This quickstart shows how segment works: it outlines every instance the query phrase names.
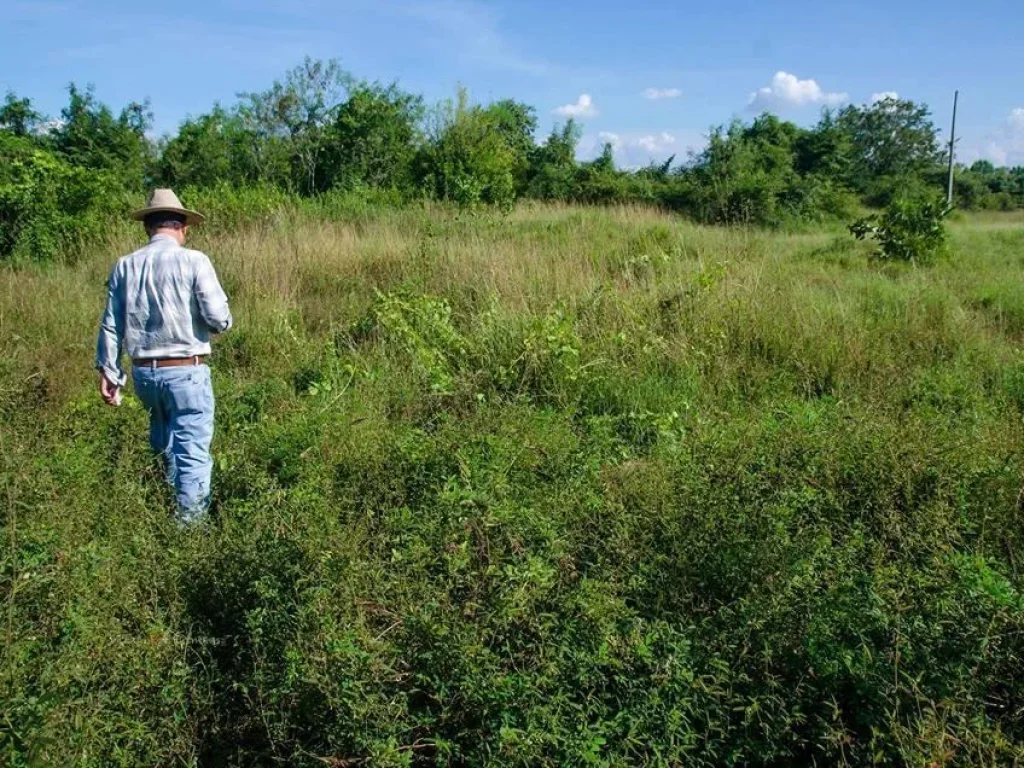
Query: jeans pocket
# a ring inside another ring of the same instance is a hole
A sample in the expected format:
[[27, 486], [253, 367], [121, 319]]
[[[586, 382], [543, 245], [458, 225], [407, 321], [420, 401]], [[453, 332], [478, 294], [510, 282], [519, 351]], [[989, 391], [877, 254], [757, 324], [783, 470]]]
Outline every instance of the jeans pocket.
[[209, 369], [204, 366], [196, 366], [183, 375], [167, 382], [168, 391], [174, 410], [178, 414], [188, 414], [203, 413], [209, 411], [212, 406], [212, 389]]

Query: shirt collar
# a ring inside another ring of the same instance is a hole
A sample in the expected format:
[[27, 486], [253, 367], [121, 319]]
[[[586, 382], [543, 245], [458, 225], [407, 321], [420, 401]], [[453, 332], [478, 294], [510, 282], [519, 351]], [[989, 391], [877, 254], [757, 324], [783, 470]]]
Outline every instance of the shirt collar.
[[177, 240], [172, 236], [165, 234], [155, 234], [151, 236], [149, 243], [168, 241], [177, 244]]

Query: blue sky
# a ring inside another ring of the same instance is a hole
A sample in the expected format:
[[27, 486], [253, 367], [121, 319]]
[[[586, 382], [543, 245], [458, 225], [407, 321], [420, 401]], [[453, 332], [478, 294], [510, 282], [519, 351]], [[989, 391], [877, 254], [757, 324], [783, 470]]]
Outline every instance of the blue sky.
[[216, 100], [229, 105], [239, 91], [262, 89], [305, 56], [336, 58], [356, 76], [398, 83], [433, 100], [450, 96], [461, 83], [480, 101], [512, 96], [537, 108], [542, 133], [571, 113], [585, 126], [581, 154], [593, 154], [606, 139], [613, 142], [620, 163], [634, 165], [700, 147], [709, 127], [765, 108], [803, 124], [814, 122], [824, 104], [863, 103], [887, 91], [931, 105], [937, 123], [946, 130], [954, 87], [961, 90], [959, 159], [989, 158], [998, 163], [1024, 164], [1024, 3], [1019, 0], [806, 2], [717, 2], [623, 1], [457, 0], [181, 0], [163, 5], [142, 0], [0, 0], [0, 89], [31, 97], [43, 111], [56, 114], [64, 102], [67, 82], [94, 83], [99, 97], [117, 109], [130, 99], [151, 98], [158, 132], [172, 130], [185, 115], [205, 112]]

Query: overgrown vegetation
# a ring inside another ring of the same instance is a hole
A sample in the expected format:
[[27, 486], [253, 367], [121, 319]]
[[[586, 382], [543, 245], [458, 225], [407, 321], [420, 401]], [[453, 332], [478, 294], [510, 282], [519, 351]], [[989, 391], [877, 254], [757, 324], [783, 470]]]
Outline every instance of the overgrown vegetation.
[[337, 191], [316, 206], [283, 193], [270, 216], [244, 196], [199, 198], [213, 214], [194, 244], [212, 254], [233, 302], [238, 326], [216, 344], [215, 524], [205, 533], [178, 532], [160, 473], [147, 453], [145, 415], [130, 396], [119, 410], [101, 404], [88, 363], [109, 262], [140, 242], [135, 228], [90, 241], [75, 264], [5, 266], [0, 273], [0, 508], [4, 546], [0, 555], [0, 761], [7, 765], [871, 765], [1010, 765], [1024, 758], [1021, 478], [1024, 471], [1023, 232], [1019, 215], [979, 216], [950, 223], [951, 258], [918, 271], [878, 262], [838, 224], [799, 235], [699, 226], [647, 209], [520, 205], [506, 215], [464, 215], [443, 207], [364, 207]]
[[[262, 190], [272, 202], [284, 194], [314, 201], [327, 194], [396, 202], [448, 201], [465, 208], [492, 206], [506, 211], [520, 199], [599, 204], [641, 204], [661, 207], [699, 222], [796, 228], [815, 222], [852, 221], [861, 206], [884, 207], [900, 195], [939, 192], [945, 183], [944, 152], [926, 105], [895, 99], [823, 112], [819, 123], [807, 129], [765, 113], [750, 122], [710, 128], [708, 146], [696, 155], [638, 169], [616, 169], [610, 144], [593, 161], [577, 161], [580, 127], [570, 120], [538, 143], [535, 109], [511, 98], [476, 105], [465, 91], [433, 107], [397, 86], [358, 80], [334, 62], [306, 60], [264, 91], [240, 94], [237, 103], [186, 119], [175, 132], [155, 142], [146, 137], [153, 121], [147, 102], [130, 102], [117, 116], [88, 90], [70, 86], [68, 106], [52, 121], [37, 113], [29, 100], [9, 93], [0, 113], [0, 258], [74, 258], [76, 243], [89, 238], [97, 216], [112, 209], [122, 211], [148, 187], [165, 184], [176, 188]], [[997, 168], [983, 160], [957, 173], [956, 200], [965, 209], [1015, 210], [1024, 207], [1024, 168]], [[60, 218], [46, 200], [68, 199], [67, 218]], [[45, 202], [35, 208], [23, 202], [36, 197]], [[82, 233], [72, 231], [75, 221], [82, 221]]]
[[874, 254], [878, 259], [903, 261], [915, 264], [928, 264], [946, 251], [947, 237], [944, 221], [949, 212], [949, 207], [935, 196], [920, 198], [898, 197], [880, 214], [862, 218], [850, 225], [850, 231], [858, 240], [873, 239], [878, 243]]
[[[1024, 171], [977, 163], [957, 176], [959, 205], [1005, 212], [945, 217], [938, 136], [924, 105], [892, 100], [827, 113], [809, 129], [766, 115], [714, 129], [699, 156], [642, 169], [616, 169], [610, 145], [591, 162], [576, 160], [580, 129], [570, 120], [537, 144], [535, 111], [514, 99], [475, 105], [465, 92], [435, 107], [393, 85], [357, 81], [333, 62], [306, 61], [268, 89], [185, 121], [175, 135], [151, 142], [149, 106], [132, 102], [118, 115], [75, 86], [57, 122], [12, 93], [0, 109], [0, 591], [0, 763], [40, 765], [1009, 765], [1024, 761], [1024, 582], [1019, 572], [1024, 454], [1024, 221]], [[169, 184], [209, 217], [194, 244], [214, 256], [238, 324], [214, 349], [217, 420], [214, 524], [199, 533], [176, 529], [161, 472], [147, 452], [145, 414], [131, 396], [119, 410], [100, 403], [89, 361], [110, 261], [139, 245], [141, 231], [122, 217], [153, 184]], [[852, 226], [874, 249], [847, 232], [864, 205], [880, 211]]]

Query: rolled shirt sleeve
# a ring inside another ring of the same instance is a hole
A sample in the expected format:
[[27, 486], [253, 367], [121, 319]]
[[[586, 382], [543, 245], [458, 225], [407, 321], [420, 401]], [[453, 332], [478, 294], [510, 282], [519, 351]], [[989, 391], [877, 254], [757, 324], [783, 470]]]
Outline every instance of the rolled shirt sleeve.
[[213, 266], [208, 256], [197, 251], [198, 262], [194, 286], [195, 295], [203, 320], [213, 333], [223, 333], [231, 327], [233, 322], [228, 303], [227, 297], [219, 281]]
[[117, 266], [115, 266], [107, 280], [107, 300], [101, 320], [97, 343], [96, 361], [95, 366], [112, 383], [122, 387], [126, 384], [127, 376], [121, 365], [121, 349], [124, 338], [125, 312]]

